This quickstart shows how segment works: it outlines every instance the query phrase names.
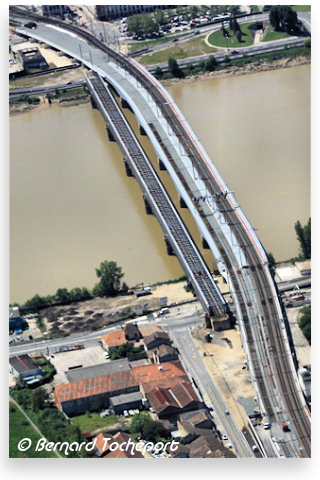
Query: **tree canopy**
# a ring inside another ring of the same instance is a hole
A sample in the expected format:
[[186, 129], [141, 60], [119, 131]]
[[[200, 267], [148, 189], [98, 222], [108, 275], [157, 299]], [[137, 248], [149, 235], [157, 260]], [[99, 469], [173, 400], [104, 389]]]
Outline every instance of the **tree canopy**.
[[296, 232], [297, 237], [300, 247], [300, 258], [303, 259], [310, 259], [311, 257], [311, 219], [310, 217], [307, 223], [303, 228], [299, 220], [296, 222], [294, 227]]
[[296, 30], [297, 24], [297, 13], [288, 5], [277, 5], [279, 6], [274, 6], [270, 9], [269, 18], [271, 24], [275, 30], [280, 31], [284, 31], [288, 33], [292, 33]]
[[116, 294], [120, 291], [121, 285], [121, 279], [124, 275], [122, 272], [122, 268], [117, 266], [117, 263], [113, 261], [106, 261], [100, 263], [99, 268], [96, 268], [96, 274], [100, 280], [93, 289], [93, 294], [102, 296], [103, 295], [112, 296]]
[[[134, 15], [129, 17], [126, 22], [128, 34], [139, 36], [137, 37], [151, 36], [159, 32], [159, 23], [156, 21], [154, 16], [144, 13], [142, 14]], [[156, 18], [159, 18], [159, 22], [162, 21], [158, 13]]]
[[308, 341], [311, 345], [311, 308], [312, 307], [308, 306], [307, 307], [303, 307], [300, 311], [301, 316], [298, 323], [301, 330]]

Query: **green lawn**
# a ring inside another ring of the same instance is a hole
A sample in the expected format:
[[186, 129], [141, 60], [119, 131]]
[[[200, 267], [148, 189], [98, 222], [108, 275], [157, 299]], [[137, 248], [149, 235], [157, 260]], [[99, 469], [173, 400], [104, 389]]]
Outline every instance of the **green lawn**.
[[310, 12], [311, 10], [311, 5], [291, 5], [292, 9], [293, 10], [297, 12]]
[[217, 46], [227, 48], [245, 47], [253, 44], [253, 38], [249, 29], [248, 28], [249, 26], [254, 24], [254, 22], [243, 24], [239, 24], [242, 32], [243, 33], [242, 37], [241, 42], [238, 42], [237, 38], [233, 31], [230, 30], [230, 28], [226, 28], [227, 33], [228, 31], [229, 37], [227, 38], [224, 37], [221, 29], [211, 33], [207, 41], [214, 46]]
[[92, 432], [98, 429], [103, 429], [104, 427], [108, 427], [118, 422], [118, 416], [111, 416], [102, 418], [99, 413], [94, 412], [90, 412], [79, 416], [75, 416], [71, 418], [72, 423], [80, 428], [81, 432]]
[[185, 36], [189, 34], [190, 33], [184, 33], [180, 35], [179, 35], [160, 38], [155, 40], [143, 41], [130, 44], [129, 43], [130, 49], [130, 53], [133, 53], [137, 51], [141, 50], [145, 48], [149, 48], [153, 47], [157, 45], [164, 44], [174, 39], [175, 38], [180, 38]]
[[284, 32], [280, 32], [276, 31], [270, 26], [269, 26], [266, 34], [263, 40], [265, 42], [277, 40], [290, 37], [290, 36], [288, 33]]
[[139, 62], [146, 65], [161, 63], [167, 62], [170, 57], [177, 59], [182, 59], [205, 54], [214, 53], [216, 49], [207, 45], [204, 40], [206, 35], [199, 36], [195, 36], [194, 38], [184, 41], [179, 44], [178, 42], [173, 46], [159, 51], [152, 54], [146, 54], [139, 58]]
[[[38, 452], [33, 448], [41, 437], [39, 435], [33, 428], [26, 418], [16, 406], [10, 403], [9, 420], [9, 458], [57, 458], [54, 452], [48, 452], [44, 451]], [[30, 438], [32, 442], [30, 449], [24, 452], [19, 451], [18, 446], [19, 441], [25, 438]]]
[[252, 13], [259, 13], [261, 11], [259, 7], [256, 5], [250, 5], [250, 6], [252, 9]]

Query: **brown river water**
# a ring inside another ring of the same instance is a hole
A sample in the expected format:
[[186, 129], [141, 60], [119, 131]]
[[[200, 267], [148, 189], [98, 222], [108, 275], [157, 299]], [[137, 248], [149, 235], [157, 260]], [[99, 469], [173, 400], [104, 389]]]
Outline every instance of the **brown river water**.
[[[52, 294], [60, 287], [93, 286], [97, 279], [94, 269], [104, 260], [115, 260], [125, 271], [124, 280], [131, 286], [141, 282], [148, 283], [175, 278], [183, 273], [177, 258], [167, 256], [162, 231], [154, 217], [145, 213], [141, 190], [135, 180], [126, 176], [119, 147], [108, 140], [102, 115], [88, 104], [65, 108], [53, 105], [26, 113], [10, 117], [10, 301], [22, 302], [37, 293], [41, 295]], [[310, 64], [293, 68], [167, 87], [170, 93], [186, 117], [239, 203], [267, 250], [272, 252], [277, 260], [285, 260], [298, 254], [298, 244], [295, 237], [294, 224], [298, 218], [304, 224], [310, 215]], [[147, 138], [138, 137], [177, 206], [178, 196], [167, 172], [159, 172], [156, 156]], [[199, 233], [189, 211], [178, 209], [197, 244], [201, 246]], [[201, 249], [208, 266], [212, 269], [213, 255]], [[126, 114], [137, 132], [137, 122], [129, 111], [125, 110]]]

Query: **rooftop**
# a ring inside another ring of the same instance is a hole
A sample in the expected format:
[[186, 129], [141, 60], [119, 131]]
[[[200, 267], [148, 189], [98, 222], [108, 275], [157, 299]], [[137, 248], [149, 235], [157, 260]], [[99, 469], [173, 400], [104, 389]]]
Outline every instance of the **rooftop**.
[[152, 389], [157, 385], [167, 387], [177, 382], [177, 376], [189, 383], [188, 377], [179, 360], [172, 362], [164, 362], [160, 370], [156, 364], [145, 365], [140, 367], [136, 367], [126, 371], [114, 372], [110, 374], [64, 384], [57, 385], [55, 388], [55, 399], [58, 405], [65, 402], [110, 392], [117, 392], [132, 387], [142, 385], [145, 391]]
[[110, 399], [110, 403], [114, 406], [122, 405], [127, 403], [134, 402], [142, 400], [142, 395], [140, 391], [136, 392], [134, 392], [126, 394], [122, 394], [117, 396], [112, 396]]
[[32, 360], [27, 354], [23, 354], [23, 355], [11, 357], [9, 360], [10, 365], [19, 373], [22, 373], [27, 371], [34, 370], [39, 368]]
[[140, 332], [143, 337], [147, 337], [156, 332], [164, 332], [164, 331], [160, 326], [152, 325], [145, 325], [143, 326], [139, 326], [139, 328]]
[[65, 373], [67, 378], [70, 382], [74, 382], [79, 380], [83, 380], [116, 372], [129, 370], [130, 368], [129, 362], [127, 358], [111, 361], [100, 364], [67, 371]]
[[199, 402], [199, 399], [195, 391], [190, 382], [186, 382], [177, 380], [176, 384], [170, 387], [163, 387], [157, 386], [146, 395], [150, 404], [155, 410], [159, 414], [169, 407], [179, 409], [185, 408], [186, 407], [194, 402]]
[[125, 335], [123, 330], [119, 330], [121, 331], [112, 332], [102, 337], [103, 341], [104, 341], [108, 348], [115, 347], [117, 347], [125, 343], [126, 343]]

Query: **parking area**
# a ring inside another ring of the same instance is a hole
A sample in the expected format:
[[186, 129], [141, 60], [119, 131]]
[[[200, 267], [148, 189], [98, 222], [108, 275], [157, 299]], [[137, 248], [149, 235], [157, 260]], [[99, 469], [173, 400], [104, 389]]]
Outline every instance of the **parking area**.
[[[13, 341], [12, 342], [17, 344], [23, 341], [32, 341], [35, 339], [42, 337], [43, 335], [39, 328], [37, 324], [37, 321], [35, 317], [28, 317], [30, 318], [25, 318], [29, 325], [29, 329], [24, 331], [21, 333], [14, 333], [10, 335], [9, 334], [9, 338]], [[29, 337], [31, 336], [32, 338]]]
[[84, 367], [91, 366], [99, 364], [106, 362], [103, 353], [104, 352], [103, 348], [99, 345], [100, 346], [94, 346], [83, 349], [66, 352], [61, 352], [50, 355], [50, 359], [51, 363], [55, 366], [57, 373], [54, 378], [54, 384], [56, 385], [62, 383], [68, 383], [67, 377], [64, 372], [68, 370], [71, 367], [80, 366]]

